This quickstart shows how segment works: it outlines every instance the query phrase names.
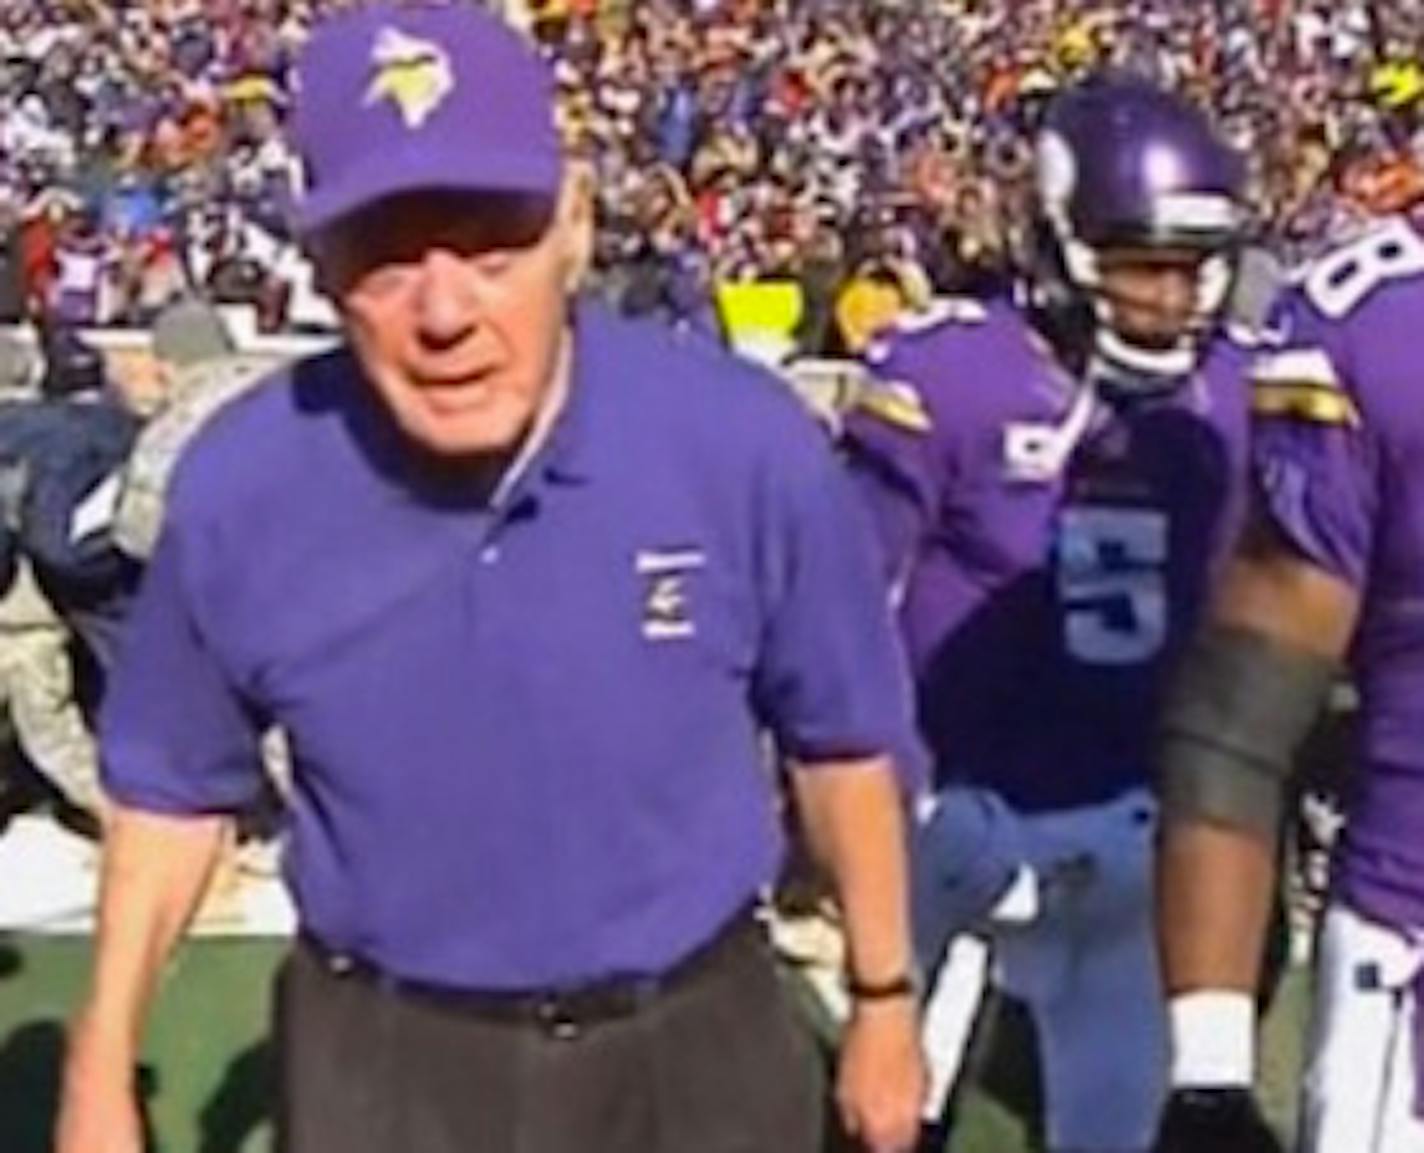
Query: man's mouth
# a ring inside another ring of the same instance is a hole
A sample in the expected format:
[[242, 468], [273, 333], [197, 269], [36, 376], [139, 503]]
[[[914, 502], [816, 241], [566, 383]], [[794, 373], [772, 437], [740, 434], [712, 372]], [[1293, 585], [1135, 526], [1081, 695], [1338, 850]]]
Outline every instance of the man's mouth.
[[425, 404], [437, 413], [449, 414], [467, 411], [487, 404], [493, 394], [489, 372], [483, 372], [454, 376], [431, 376], [419, 378], [416, 383], [421, 397]]

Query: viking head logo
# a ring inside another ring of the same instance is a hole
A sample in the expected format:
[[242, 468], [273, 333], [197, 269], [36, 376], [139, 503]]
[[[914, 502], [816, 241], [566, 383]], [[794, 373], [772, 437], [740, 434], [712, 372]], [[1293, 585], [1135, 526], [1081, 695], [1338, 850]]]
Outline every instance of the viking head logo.
[[407, 128], [418, 130], [455, 88], [455, 78], [449, 57], [437, 43], [409, 36], [393, 28], [385, 28], [379, 34], [372, 53], [374, 74], [365, 96], [365, 104], [369, 106], [389, 99], [397, 108]]

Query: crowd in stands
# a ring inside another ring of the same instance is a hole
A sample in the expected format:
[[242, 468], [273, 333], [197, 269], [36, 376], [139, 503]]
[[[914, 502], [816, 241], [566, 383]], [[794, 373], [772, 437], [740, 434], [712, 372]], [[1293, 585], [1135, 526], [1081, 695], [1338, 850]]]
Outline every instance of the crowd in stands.
[[[747, 0], [538, 0], [511, 13], [544, 46], [557, 72], [566, 138], [595, 167], [601, 214], [599, 284], [626, 307], [695, 326], [714, 325], [718, 285], [774, 280], [797, 284], [800, 347], [820, 353], [852, 350], [887, 312], [940, 293], [983, 290], [1001, 278], [1022, 232], [1034, 119], [1054, 90], [1091, 68], [1118, 67], [1152, 75], [1195, 96], [1249, 159], [1256, 239], [1290, 259], [1352, 217], [1400, 208], [1424, 196], [1424, 5], [1406, 0]], [[80, 324], [143, 324], [187, 285], [221, 301], [252, 303], [267, 328], [315, 325], [323, 318], [287, 219], [299, 168], [282, 135], [290, 58], [324, 0], [9, 0], [0, 12], [0, 318], [42, 309]]]

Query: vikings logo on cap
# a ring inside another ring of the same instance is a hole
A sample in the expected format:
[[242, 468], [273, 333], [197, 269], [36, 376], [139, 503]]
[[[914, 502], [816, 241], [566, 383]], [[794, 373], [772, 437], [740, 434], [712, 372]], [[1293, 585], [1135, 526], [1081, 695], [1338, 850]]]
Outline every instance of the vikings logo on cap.
[[419, 129], [455, 88], [455, 76], [449, 57], [439, 44], [411, 36], [390, 27], [380, 31], [372, 52], [374, 75], [365, 95], [365, 105], [370, 106], [389, 99], [397, 108], [408, 129]]

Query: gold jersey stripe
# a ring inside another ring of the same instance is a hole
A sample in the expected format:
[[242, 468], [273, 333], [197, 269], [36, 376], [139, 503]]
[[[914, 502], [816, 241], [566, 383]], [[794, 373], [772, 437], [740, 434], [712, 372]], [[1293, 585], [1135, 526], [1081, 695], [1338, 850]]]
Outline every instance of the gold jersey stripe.
[[929, 434], [933, 427], [929, 413], [919, 395], [909, 385], [869, 385], [862, 389], [857, 399], [857, 407], [862, 411], [898, 429], [920, 434]]
[[1288, 417], [1316, 423], [1360, 427], [1361, 419], [1358, 410], [1351, 397], [1346, 393], [1324, 388], [1314, 384], [1258, 383], [1252, 390], [1250, 407], [1256, 415]]

